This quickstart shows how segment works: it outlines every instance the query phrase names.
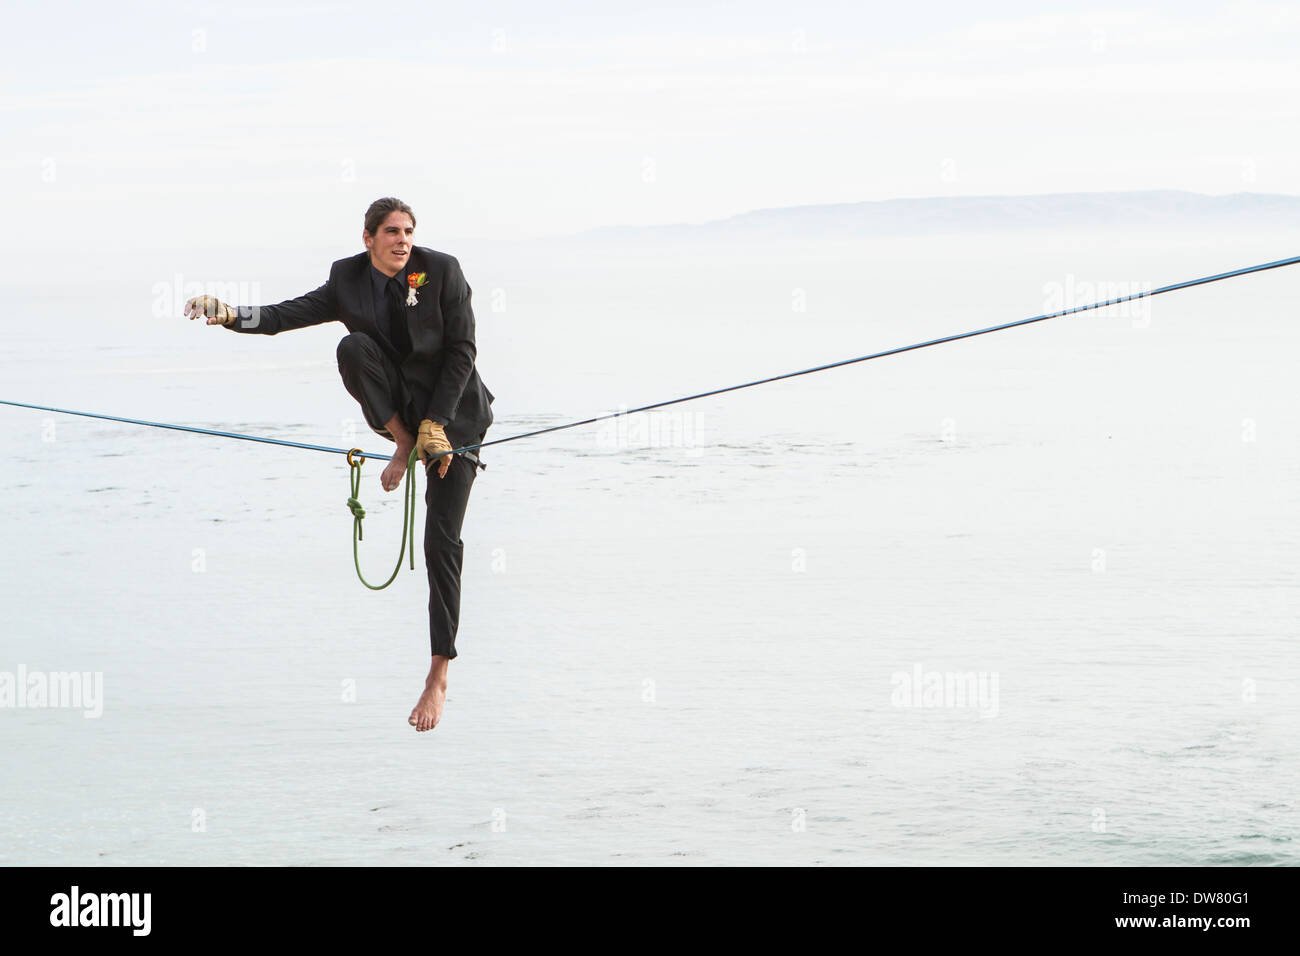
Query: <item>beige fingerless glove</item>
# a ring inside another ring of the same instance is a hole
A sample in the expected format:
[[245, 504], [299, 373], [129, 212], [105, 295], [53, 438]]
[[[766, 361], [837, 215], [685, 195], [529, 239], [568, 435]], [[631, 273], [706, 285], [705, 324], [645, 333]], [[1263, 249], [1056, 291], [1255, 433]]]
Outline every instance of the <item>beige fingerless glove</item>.
[[447, 438], [444, 430], [444, 426], [426, 418], [420, 424], [418, 431], [416, 443], [417, 455], [422, 462], [426, 462], [430, 459], [439, 458], [451, 451], [452, 447]]
[[201, 315], [218, 320], [219, 324], [226, 325], [232, 325], [238, 318], [237, 310], [214, 297], [209, 295], [201, 295], [188, 300], [186, 304], [186, 315], [192, 319]]

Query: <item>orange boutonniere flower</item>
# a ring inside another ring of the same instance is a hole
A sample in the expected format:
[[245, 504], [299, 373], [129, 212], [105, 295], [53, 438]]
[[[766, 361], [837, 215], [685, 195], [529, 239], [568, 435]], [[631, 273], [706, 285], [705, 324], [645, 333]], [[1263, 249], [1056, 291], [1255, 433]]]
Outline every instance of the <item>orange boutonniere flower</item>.
[[407, 306], [413, 306], [418, 304], [416, 290], [427, 283], [427, 274], [423, 272], [408, 274], [408, 295], [406, 301]]

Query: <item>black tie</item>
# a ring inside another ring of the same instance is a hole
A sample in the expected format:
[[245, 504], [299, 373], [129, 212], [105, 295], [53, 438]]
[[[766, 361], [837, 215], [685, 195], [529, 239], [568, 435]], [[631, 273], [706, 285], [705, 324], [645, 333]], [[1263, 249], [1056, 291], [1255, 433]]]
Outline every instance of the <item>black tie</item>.
[[389, 279], [385, 289], [389, 307], [389, 337], [395, 351], [404, 359], [412, 351], [407, 324], [405, 294], [400, 282], [394, 277]]

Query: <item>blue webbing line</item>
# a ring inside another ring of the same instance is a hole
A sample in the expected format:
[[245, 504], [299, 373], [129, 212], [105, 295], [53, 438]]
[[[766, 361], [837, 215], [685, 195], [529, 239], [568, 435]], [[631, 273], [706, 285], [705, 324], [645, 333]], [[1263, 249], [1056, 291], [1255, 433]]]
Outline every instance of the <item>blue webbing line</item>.
[[[453, 449], [451, 455], [628, 415], [781, 380], [787, 379], [927, 347], [1108, 306], [1235, 277], [1300, 263], [1300, 256], [1297, 256], [1173, 284], [1108, 300], [1070, 308], [969, 332], [960, 333], [840, 361], [612, 413]], [[3, 404], [120, 422], [172, 429], [346, 455], [350, 450], [235, 433], [89, 413], [9, 401], [0, 400]], [[392, 455], [357, 452], [354, 457], [391, 459]]]
[[1071, 308], [970, 332], [961, 333], [845, 360], [674, 399], [494, 440], [460, 447], [453, 449], [453, 453], [458, 453], [632, 414], [768, 383], [826, 370], [944, 343], [1103, 307], [1242, 275], [1300, 263], [1300, 256], [1290, 258], [1178, 283], [1101, 302]]
[[[299, 448], [342, 454], [346, 455], [349, 450], [230, 432], [111, 416], [16, 402], [0, 400], [2, 404], [127, 423], [158, 427], [223, 437], [254, 441]], [[383, 455], [357, 452], [353, 458], [362, 458], [391, 459], [392, 452]]]

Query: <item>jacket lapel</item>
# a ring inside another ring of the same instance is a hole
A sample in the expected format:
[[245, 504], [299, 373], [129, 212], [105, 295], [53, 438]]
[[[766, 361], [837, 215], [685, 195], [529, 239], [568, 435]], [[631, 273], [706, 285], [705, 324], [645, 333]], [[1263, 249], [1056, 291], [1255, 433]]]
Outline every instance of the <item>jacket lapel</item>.
[[368, 253], [361, 256], [356, 274], [355, 293], [358, 300], [355, 313], [367, 318], [371, 326], [377, 330], [377, 318], [375, 314], [369, 271], [371, 266]]
[[[418, 318], [425, 310], [426, 304], [421, 293], [425, 290], [420, 288], [417, 292], [417, 306], [405, 306], [404, 313], [406, 323], [408, 340], [411, 344], [413, 353], [419, 341], [418, 329], [422, 326]], [[404, 271], [407, 276], [425, 271], [425, 264], [417, 246], [413, 245], [408, 260], [407, 266]], [[408, 287], [407, 279], [403, 277], [404, 288]]]

